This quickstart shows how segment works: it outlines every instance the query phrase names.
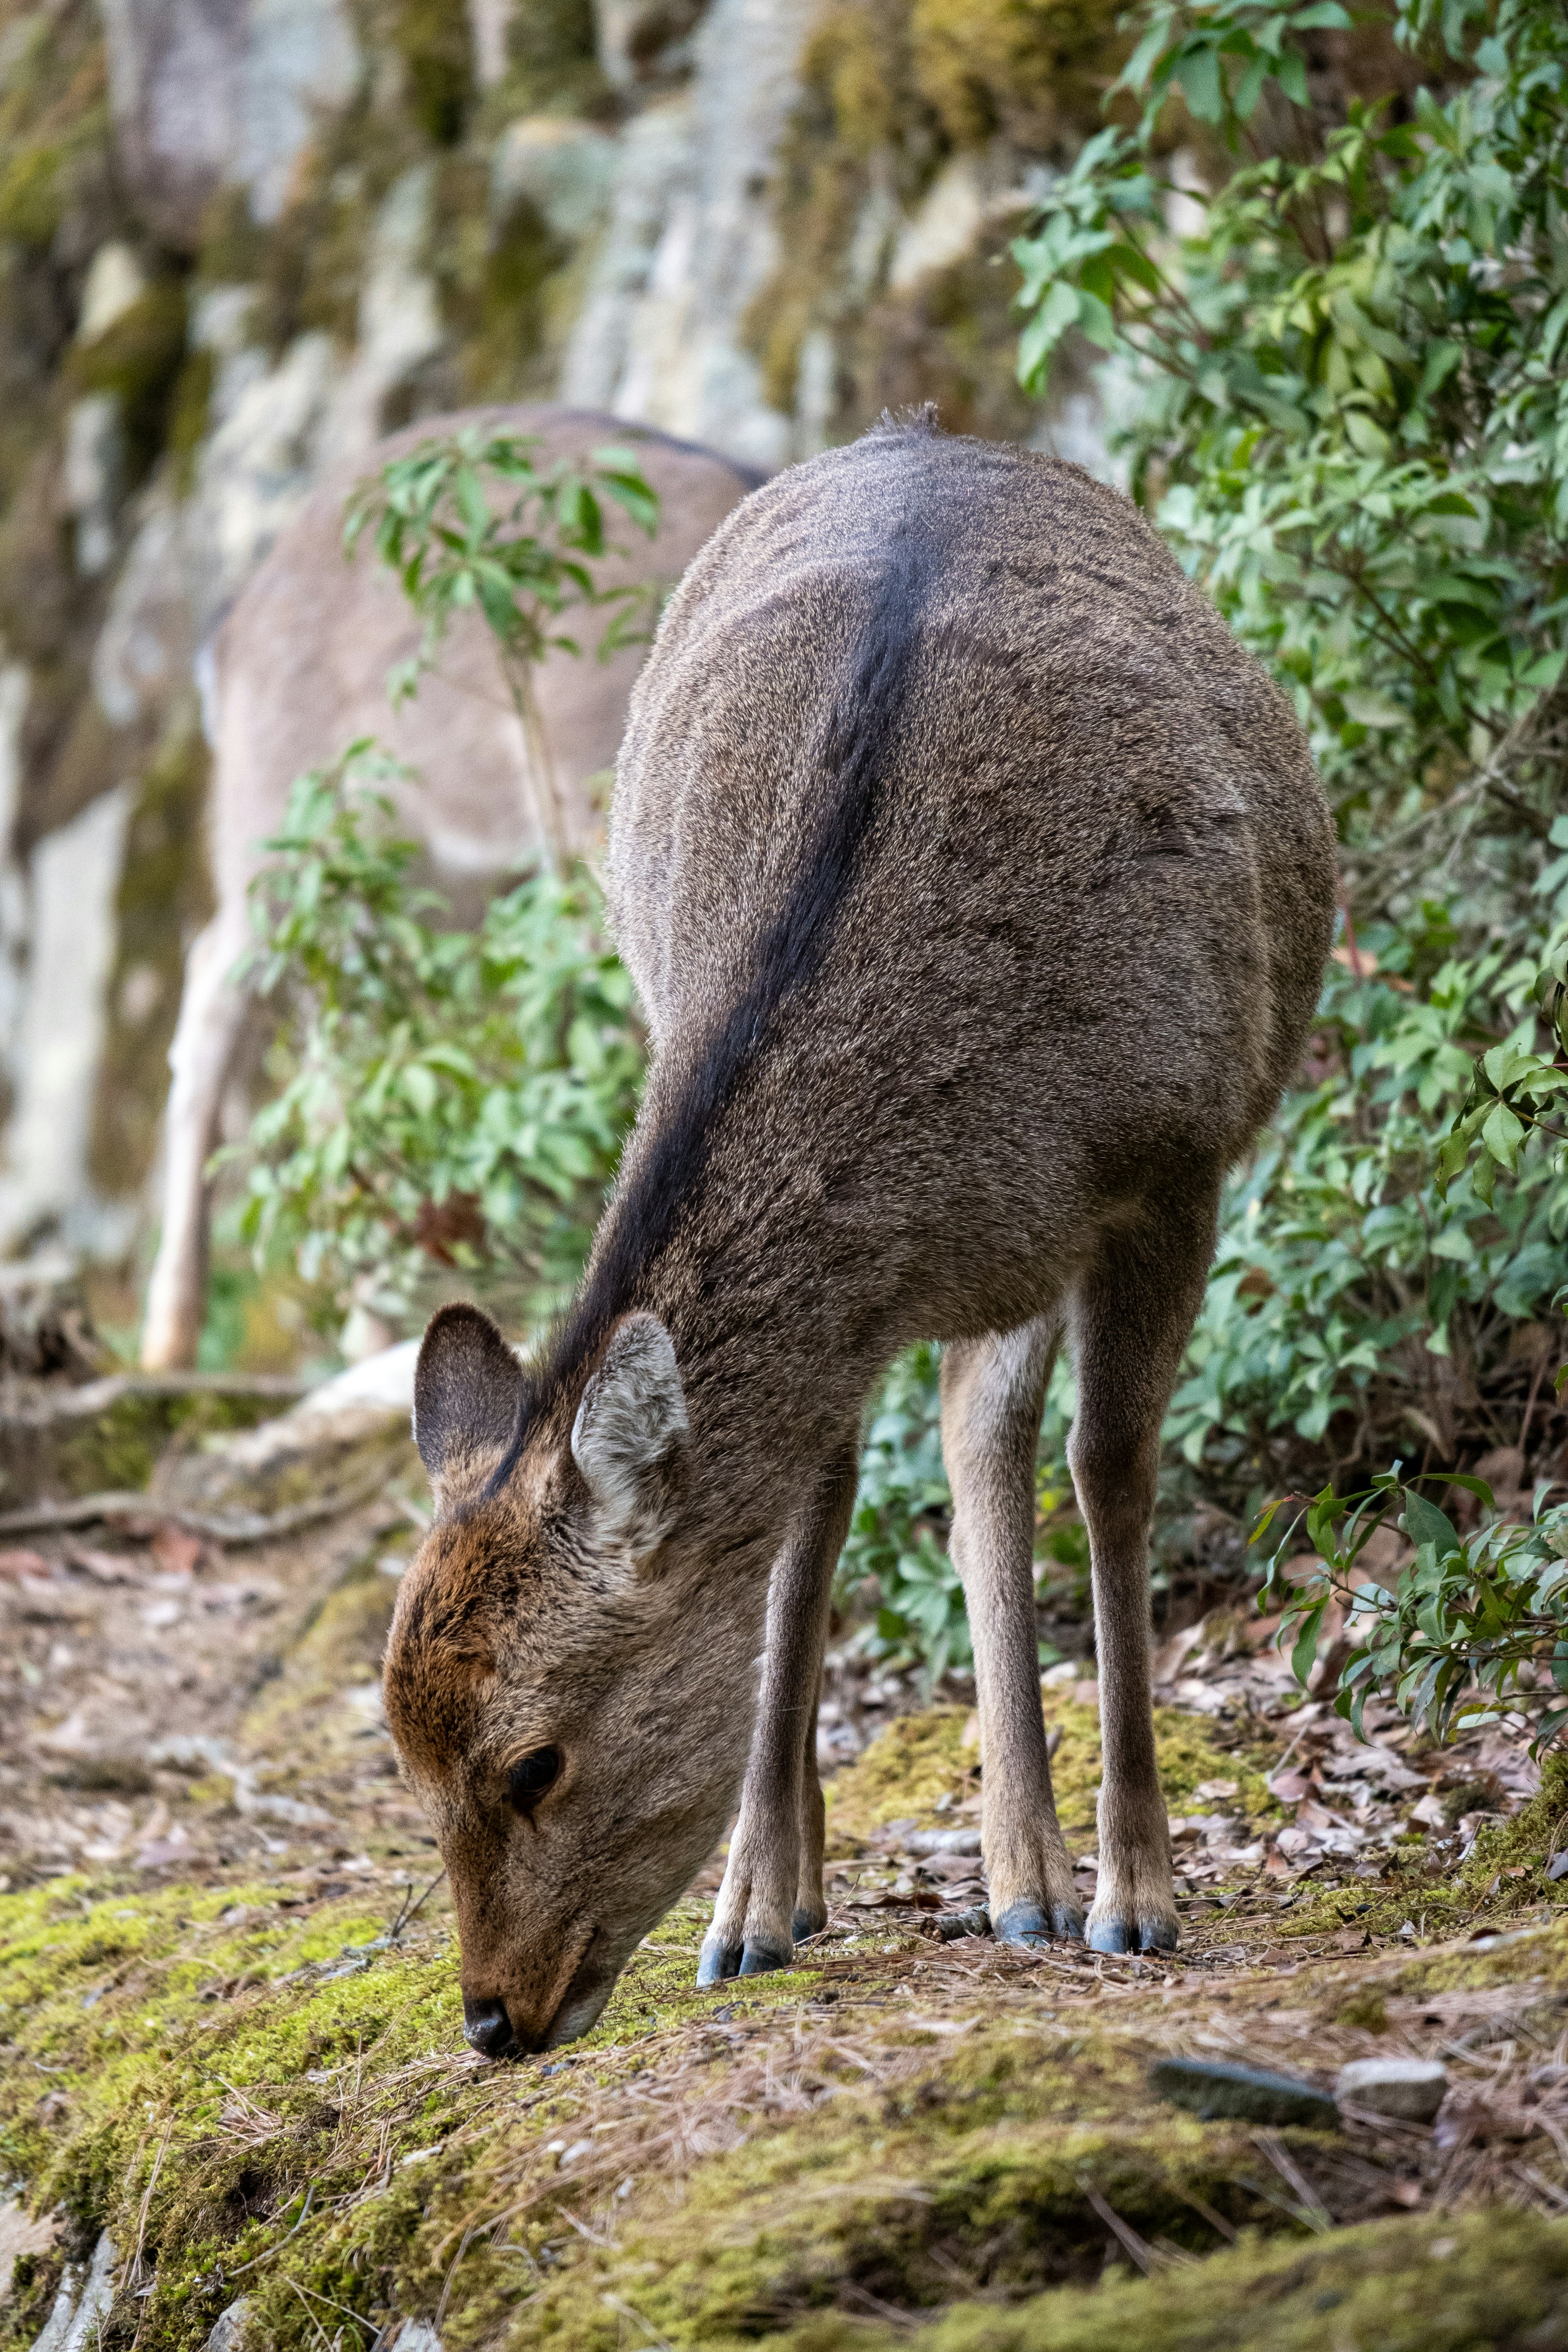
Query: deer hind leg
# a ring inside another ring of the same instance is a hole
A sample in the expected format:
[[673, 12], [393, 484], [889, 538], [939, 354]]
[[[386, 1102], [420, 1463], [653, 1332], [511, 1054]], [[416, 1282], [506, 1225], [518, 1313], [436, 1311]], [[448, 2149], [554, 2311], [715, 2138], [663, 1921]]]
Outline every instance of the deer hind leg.
[[942, 1354], [942, 1444], [955, 1506], [950, 1550], [963, 1586], [973, 1639], [984, 1765], [982, 1836], [994, 1934], [1004, 1942], [1024, 1945], [1083, 1935], [1083, 1916], [1054, 1804], [1040, 1694], [1033, 1563], [1035, 1461], [1046, 1382], [1058, 1341], [1059, 1321], [1052, 1317], [977, 1340], [951, 1343]]
[[1177, 1939], [1167, 1816], [1156, 1769], [1149, 1664], [1148, 1536], [1154, 1501], [1161, 1424], [1201, 1297], [1215, 1237], [1218, 1182], [1203, 1170], [1180, 1201], [1147, 1206], [1136, 1228], [1108, 1240], [1079, 1286], [1075, 1312], [1079, 1408], [1068, 1447], [1069, 1461], [1090, 1544], [1102, 1738], [1102, 1783], [1099, 1804], [1099, 1884], [1088, 1927], [1091, 1948], [1109, 1952], [1173, 1948]]
[[170, 1053], [172, 1081], [165, 1117], [162, 1232], [149, 1286], [141, 1360], [148, 1369], [167, 1370], [193, 1363], [205, 1317], [209, 1201], [205, 1167], [216, 1143], [222, 1096], [251, 1003], [229, 975], [249, 940], [244, 904], [223, 908], [195, 941], [189, 954], [177, 1027]]
[[699, 1986], [789, 1966], [795, 1938], [817, 1932], [826, 1920], [822, 1881], [824, 1810], [815, 1758], [816, 1721], [832, 1575], [847, 1530], [857, 1482], [858, 1456], [851, 1444], [832, 1463], [814, 1500], [803, 1510], [773, 1566], [770, 1581], [765, 1654], [757, 1719], [738, 1819], [711, 1926], [702, 1946], [698, 1976]]

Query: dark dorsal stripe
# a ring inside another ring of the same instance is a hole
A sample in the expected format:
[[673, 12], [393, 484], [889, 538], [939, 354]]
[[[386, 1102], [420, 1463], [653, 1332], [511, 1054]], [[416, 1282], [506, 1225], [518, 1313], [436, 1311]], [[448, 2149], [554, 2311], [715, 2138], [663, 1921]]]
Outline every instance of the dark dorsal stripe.
[[[747, 1068], [764, 1046], [775, 1013], [805, 988], [819, 970], [877, 813], [878, 786], [898, 731], [904, 692], [940, 551], [930, 506], [912, 496], [890, 539], [867, 619], [810, 761], [827, 794], [814, 845], [778, 916], [758, 942], [750, 982], [701, 1046], [678, 1097], [640, 1148], [622, 1190], [611, 1201], [605, 1246], [540, 1366], [525, 1384], [513, 1438], [484, 1490], [487, 1497], [500, 1492], [517, 1465], [531, 1425], [584, 1370], [619, 1317], [637, 1304], [640, 1278], [669, 1243], [701, 1191], [715, 1131]], [[898, 434], [900, 439], [930, 433], [923, 417]], [[929, 471], [910, 490], [929, 492]], [[886, 426], [873, 439], [894, 438]]]

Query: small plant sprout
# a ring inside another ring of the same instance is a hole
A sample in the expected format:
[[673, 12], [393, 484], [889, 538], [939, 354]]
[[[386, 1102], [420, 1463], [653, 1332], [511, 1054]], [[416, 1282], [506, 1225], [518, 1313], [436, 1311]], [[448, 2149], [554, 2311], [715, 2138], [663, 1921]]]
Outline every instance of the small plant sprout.
[[424, 630], [416, 655], [394, 671], [388, 684], [395, 702], [416, 693], [419, 676], [435, 659], [455, 613], [477, 607], [493, 635], [506, 687], [522, 730], [535, 824], [552, 873], [563, 880], [571, 862], [558, 782], [533, 682], [534, 668], [552, 648], [578, 654], [581, 646], [561, 625], [574, 612], [599, 612], [606, 617], [597, 649], [601, 659], [646, 635], [659, 596], [656, 583], [602, 587], [592, 567], [622, 551], [606, 533], [610, 510], [616, 509], [650, 539], [658, 528], [659, 500], [628, 449], [597, 448], [581, 466], [562, 460], [542, 467], [537, 437], [467, 427], [423, 442], [408, 455], [390, 461], [355, 490], [346, 512], [345, 546], [352, 555], [368, 530], [377, 556], [394, 571]]

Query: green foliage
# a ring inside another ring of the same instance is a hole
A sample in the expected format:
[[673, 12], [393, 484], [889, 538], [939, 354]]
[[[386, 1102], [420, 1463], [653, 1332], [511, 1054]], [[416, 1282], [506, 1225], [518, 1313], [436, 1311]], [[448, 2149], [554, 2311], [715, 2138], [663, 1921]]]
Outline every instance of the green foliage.
[[921, 1656], [934, 1678], [951, 1665], [968, 1665], [973, 1658], [963, 1594], [946, 1550], [952, 1502], [941, 1452], [937, 1349], [921, 1345], [909, 1351], [892, 1366], [868, 1423], [850, 1532], [837, 1571], [837, 1598], [847, 1602], [870, 1578], [876, 1578], [879, 1606], [874, 1625], [873, 1648], [891, 1660]]
[[[866, 1427], [858, 1485], [848, 1536], [838, 1567], [835, 1596], [841, 1605], [852, 1602], [874, 1578], [878, 1608], [862, 1638], [871, 1654], [894, 1667], [920, 1662], [933, 1681], [951, 1667], [965, 1668], [973, 1663], [973, 1648], [962, 1589], [947, 1551], [952, 1501], [941, 1448], [938, 1348], [921, 1343], [895, 1360], [872, 1406]], [[1050, 1385], [1038, 1451], [1042, 1510], [1054, 1508], [1067, 1487], [1065, 1444], [1074, 1405], [1070, 1369], [1059, 1360]], [[1077, 1564], [1076, 1529], [1054, 1537], [1047, 1548], [1060, 1564]], [[1053, 1664], [1058, 1654], [1049, 1644], [1041, 1644], [1041, 1664]]]
[[423, 442], [358, 488], [349, 504], [344, 541], [351, 555], [368, 529], [379, 558], [396, 572], [405, 594], [424, 625], [420, 649], [388, 681], [395, 701], [415, 694], [421, 672], [435, 659], [456, 613], [476, 608], [489, 628], [522, 733], [540, 836], [557, 878], [567, 876], [570, 852], [552, 752], [533, 685], [533, 669], [552, 648], [578, 654], [581, 646], [560, 625], [571, 611], [600, 609], [609, 614], [598, 648], [601, 660], [643, 636], [658, 592], [647, 583], [605, 590], [595, 583], [592, 565], [617, 550], [606, 535], [606, 506], [617, 508], [650, 538], [658, 530], [659, 501], [626, 450], [600, 448], [581, 467], [563, 458], [542, 468], [534, 462], [539, 438], [468, 427]]
[[258, 937], [252, 971], [263, 992], [288, 987], [297, 1020], [279, 1049], [285, 1065], [282, 1089], [254, 1120], [245, 1232], [260, 1253], [291, 1252], [307, 1281], [331, 1275], [344, 1291], [363, 1279], [396, 1312], [433, 1263], [463, 1269], [510, 1268], [545, 1306], [573, 1282], [636, 1104], [643, 1055], [629, 982], [603, 937], [597, 888], [584, 872], [532, 877], [490, 904], [477, 932], [440, 928], [443, 901], [409, 879], [416, 845], [396, 835], [385, 787], [397, 772], [370, 743], [359, 743], [331, 771], [311, 772], [295, 784], [284, 831], [268, 845], [272, 862], [254, 885]]
[[537, 436], [485, 433], [472, 426], [423, 443], [357, 489], [350, 504], [344, 541], [351, 555], [368, 529], [378, 556], [397, 572], [404, 593], [426, 626], [419, 656], [395, 677], [394, 692], [399, 699], [416, 692], [420, 671], [435, 658], [456, 611], [478, 608], [510, 665], [537, 664], [552, 646], [576, 653], [581, 647], [558, 625], [573, 609], [607, 608], [612, 621], [598, 648], [604, 658], [627, 639], [616, 620], [648, 601], [646, 588], [598, 589], [590, 565], [614, 550], [605, 531], [607, 501], [651, 538], [658, 527], [658, 499], [628, 451], [595, 450], [584, 468], [560, 459], [545, 469], [536, 465]]
[[[1336, 808], [1354, 919], [1324, 999], [1316, 1085], [1289, 1099], [1256, 1164], [1232, 1187], [1217, 1264], [1172, 1423], [1190, 1462], [1235, 1475], [1302, 1446], [1365, 1464], [1420, 1427], [1448, 1460], [1497, 1439], [1479, 1409], [1515, 1318], [1538, 1313], [1563, 1282], [1568, 1209], [1550, 1110], [1557, 1093], [1568, 826], [1553, 813], [1567, 733], [1561, 687], [1568, 653], [1568, 20], [1551, 0], [1504, 0], [1470, 41], [1477, 6], [1402, 0], [1395, 32], [1447, 77], [1408, 104], [1351, 102], [1342, 120], [1311, 110], [1301, 36], [1351, 23], [1335, 3], [1156, 0], [1114, 96], [1137, 120], [1093, 138], [1013, 249], [1025, 275], [1020, 373], [1037, 390], [1070, 331], [1111, 352], [1137, 394], [1122, 438], [1135, 488], [1182, 560], [1293, 698]], [[1207, 187], [1173, 160], [1183, 134], [1205, 142]]]
[[[1495, 1197], [1485, 1166], [1447, 1178], [1453, 1150], [1442, 1129], [1468, 1099], [1477, 1036], [1529, 1034], [1534, 1024], [1535, 958], [1490, 949], [1473, 959], [1454, 955], [1455, 928], [1442, 906], [1426, 902], [1402, 926], [1370, 926], [1357, 952], [1362, 972], [1333, 965], [1322, 1002], [1320, 1048], [1332, 1067], [1318, 1086], [1289, 1097], [1253, 1162], [1231, 1186], [1217, 1257], [1166, 1430], [1192, 1464], [1234, 1468], [1327, 1446], [1331, 1461], [1363, 1461], [1418, 1430], [1449, 1459], [1483, 1418], [1484, 1384], [1514, 1322], [1548, 1311], [1563, 1279], [1568, 1192], [1551, 1139], [1516, 1151], [1514, 1180]], [[1519, 1054], [1510, 1043], [1485, 1056]]]
[[283, 833], [268, 845], [272, 862], [252, 887], [259, 941], [252, 967], [263, 993], [287, 987], [298, 1026], [279, 1045], [283, 1086], [252, 1124], [245, 1234], [261, 1256], [290, 1250], [301, 1275], [403, 1312], [428, 1265], [510, 1268], [535, 1308], [554, 1303], [574, 1281], [637, 1101], [644, 1057], [629, 982], [602, 935], [597, 884], [571, 862], [531, 671], [550, 650], [580, 651], [560, 624], [574, 609], [609, 611], [601, 655], [628, 639], [627, 611], [647, 603], [646, 589], [600, 589], [592, 567], [607, 554], [606, 505], [654, 533], [659, 503], [629, 453], [600, 449], [585, 465], [535, 465], [538, 438], [467, 429], [425, 441], [355, 490], [345, 530], [351, 553], [367, 530], [424, 625], [420, 651], [388, 681], [395, 699], [413, 695], [458, 613], [476, 609], [489, 629], [521, 721], [546, 858], [544, 870], [490, 904], [478, 932], [443, 926], [444, 901], [410, 880], [418, 845], [395, 835], [386, 788], [401, 772], [367, 740], [295, 784]]
[[[1288, 1580], [1287, 1561], [1300, 1514], [1275, 1554], [1264, 1599], [1281, 1602], [1281, 1643], [1291, 1640], [1293, 1670], [1303, 1685], [1312, 1670], [1330, 1604], [1342, 1604], [1353, 1650], [1341, 1671], [1334, 1706], [1361, 1736], [1364, 1706], [1373, 1696], [1391, 1702], [1439, 1739], [1519, 1714], [1532, 1720], [1535, 1754], [1559, 1737], [1568, 1721], [1568, 1503], [1547, 1507], [1547, 1486], [1538, 1489], [1531, 1525], [1494, 1522], [1466, 1537], [1436, 1504], [1401, 1478], [1398, 1464], [1363, 1491], [1342, 1498], [1325, 1486], [1304, 1512], [1307, 1536], [1318, 1553], [1305, 1574]], [[1396, 1524], [1413, 1548], [1413, 1557], [1386, 1582], [1357, 1564], [1374, 1531]], [[1480, 1479], [1450, 1475], [1443, 1483], [1468, 1490], [1491, 1513], [1492, 1492]], [[1256, 1530], [1260, 1537], [1274, 1514], [1274, 1506]]]

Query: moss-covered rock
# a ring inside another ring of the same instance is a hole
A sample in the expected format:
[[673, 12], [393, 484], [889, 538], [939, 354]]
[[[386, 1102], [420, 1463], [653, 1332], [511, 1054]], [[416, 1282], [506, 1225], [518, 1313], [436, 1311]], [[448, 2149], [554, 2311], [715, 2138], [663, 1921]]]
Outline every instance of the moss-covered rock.
[[[780, 264], [751, 311], [748, 330], [773, 405], [794, 410], [807, 335], [825, 334], [833, 352], [826, 415], [816, 420], [834, 438], [847, 438], [887, 407], [935, 397], [950, 428], [1021, 438], [1038, 420], [1015, 383], [1016, 278], [988, 265], [1005, 241], [1006, 221], [990, 201], [1020, 183], [1031, 163], [1058, 162], [1100, 124], [1100, 98], [1126, 49], [1114, 0], [1082, 7], [1042, 0], [826, 0], [802, 54], [802, 94], [775, 161]], [[897, 245], [944, 164], [973, 157], [977, 192], [969, 248], [889, 285]]]
[[1504, 2210], [1452, 2220], [1393, 2221], [1340, 2233], [1310, 2245], [1249, 2244], [1214, 2257], [1197, 2269], [1163, 2268], [1156, 2278], [1042, 2296], [1013, 2312], [965, 2310], [913, 2334], [835, 2320], [802, 2327], [784, 2340], [792, 2352], [1548, 2352], [1568, 2342], [1568, 2223]]
[[202, 819], [210, 761], [193, 701], [176, 706], [162, 745], [143, 773], [131, 816], [115, 911], [115, 956], [107, 995], [102, 1082], [95, 1097], [89, 1153], [91, 1176], [108, 1197], [120, 1199], [139, 1191], [150, 1173], [156, 1149], [169, 1048], [180, 1000], [185, 952], [212, 906]]
[[172, 394], [185, 356], [186, 301], [184, 284], [168, 278], [153, 285], [101, 333], [71, 350], [65, 370], [66, 381], [78, 392], [110, 394], [117, 401], [125, 448], [127, 487], [134, 487], [147, 473], [166, 443]]
[[[1173, 2047], [1223, 2046], [1325, 2079], [1393, 2016], [1405, 2033], [1433, 1999], [1436, 2034], [1498, 2015], [1497, 1983], [1520, 1983], [1507, 2031], [1549, 2051], [1560, 2028], [1568, 1920], [1522, 1943], [1428, 1955], [1373, 1951], [1351, 1964], [1328, 1938], [1250, 1970], [1204, 1950], [1153, 1964], [935, 1944], [848, 1910], [802, 1968], [699, 1993], [693, 1977], [708, 1901], [682, 1901], [634, 1957], [595, 2032], [562, 2052], [489, 2067], [463, 2050], [450, 1915], [406, 1833], [378, 1831], [358, 1794], [368, 1721], [344, 1718], [343, 1691], [371, 1687], [393, 1587], [370, 1549], [329, 1592], [248, 1712], [239, 1744], [276, 1758], [321, 1811], [283, 1869], [224, 1867], [154, 1893], [123, 1866], [0, 1899], [0, 2165], [64, 2223], [0, 2323], [0, 2345], [31, 2342], [61, 2271], [108, 2227], [121, 2250], [142, 2242], [144, 2296], [125, 2292], [110, 2324], [178, 2352], [196, 2352], [218, 2312], [243, 2291], [269, 2348], [316, 2345], [318, 2326], [437, 2313], [446, 2346], [621, 2352], [627, 2343], [820, 2352], [913, 2341], [937, 2352], [1299, 2347], [1300, 2352], [1551, 2346], [1567, 2271], [1559, 2224], [1505, 2210], [1404, 2213], [1444, 2179], [1463, 2208], [1487, 2194], [1485, 2166], [1457, 2176], [1420, 2136], [1266, 2135], [1171, 2110], [1149, 2090], [1150, 2061]], [[850, 1847], [974, 1780], [965, 1710], [949, 1707], [892, 1724], [834, 1795], [835, 1837]], [[1163, 1756], [1173, 1784], [1224, 1765], [1251, 1793], [1251, 1751], [1215, 1748], [1213, 1725], [1163, 1717]], [[1094, 1711], [1053, 1690], [1068, 1804], [1088, 1796]], [[186, 1811], [227, 1802], [219, 1770], [185, 1791]], [[1544, 2137], [1530, 2155], [1552, 2196], [1563, 2167]], [[1268, 1905], [1242, 1927], [1262, 1954], [1277, 1934]], [[1507, 2288], [1486, 2299], [1481, 2250], [1494, 2246]], [[1372, 2228], [1313, 2230], [1386, 2212]]]

